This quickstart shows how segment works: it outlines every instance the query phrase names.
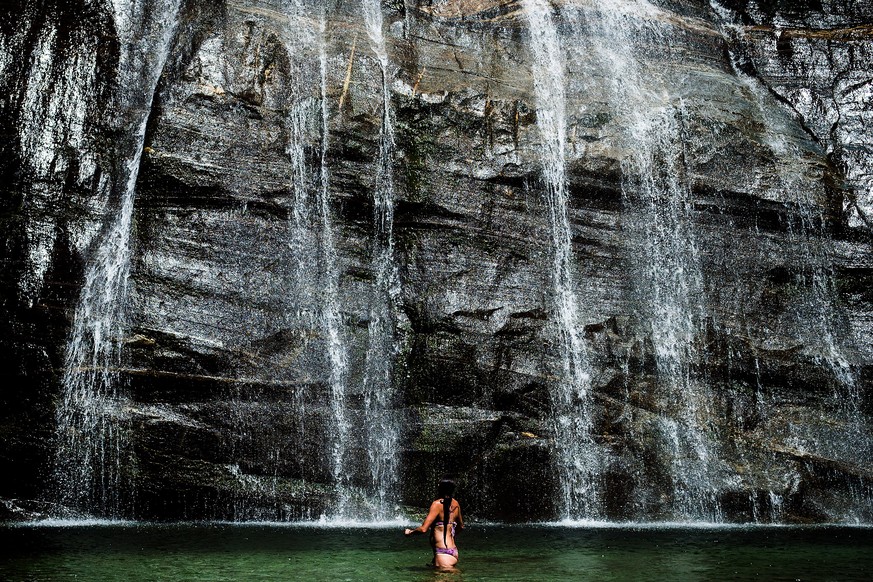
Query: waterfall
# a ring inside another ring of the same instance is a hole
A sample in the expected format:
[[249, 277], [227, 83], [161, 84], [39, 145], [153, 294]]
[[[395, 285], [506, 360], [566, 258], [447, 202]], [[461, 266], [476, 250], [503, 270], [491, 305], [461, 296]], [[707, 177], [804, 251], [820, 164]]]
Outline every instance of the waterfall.
[[375, 278], [375, 286], [369, 313], [368, 338], [364, 384], [365, 439], [371, 492], [376, 495], [375, 516], [381, 520], [391, 516], [389, 503], [395, 488], [398, 470], [399, 423], [396, 417], [396, 389], [393, 373], [395, 354], [393, 302], [399, 293], [394, 254], [394, 189], [393, 176], [394, 130], [389, 81], [390, 73], [380, 0], [363, 0], [363, 10], [366, 29], [372, 49], [380, 65], [382, 95], [382, 110], [379, 140], [379, 157], [374, 189], [374, 222], [375, 238], [371, 265]]
[[[808, 316], [796, 325], [805, 342], [823, 345], [823, 362], [831, 371], [838, 383], [845, 389], [845, 393], [836, 395], [837, 400], [859, 411], [860, 402], [856, 374], [846, 353], [845, 340], [836, 337], [833, 330], [839, 328], [837, 308], [834, 304], [835, 291], [833, 282], [831, 241], [825, 227], [826, 219], [814, 192], [803, 174], [804, 167], [791, 166], [783, 169], [777, 188], [790, 197], [794, 197], [794, 209], [799, 215], [798, 223], [789, 222], [789, 231], [800, 251], [803, 265], [807, 268], [806, 282], [812, 291], [805, 307], [801, 309], [801, 317]], [[775, 136], [766, 143], [775, 156], [789, 154], [800, 162], [802, 154], [784, 137], [791, 131], [786, 127], [787, 113], [776, 114], [779, 109], [763, 82], [745, 72], [739, 63], [745, 57], [737, 52], [744, 34], [734, 13], [714, 0], [710, 0], [710, 5], [721, 20], [724, 36], [734, 41], [730, 51], [731, 65], [735, 75], [753, 96], [760, 116], [769, 134]]]
[[321, 219], [321, 269], [324, 293], [322, 311], [322, 325], [327, 341], [330, 369], [329, 377], [333, 426], [334, 430], [330, 442], [330, 470], [334, 481], [339, 487], [339, 500], [336, 513], [341, 516], [347, 515], [348, 507], [347, 443], [350, 431], [346, 395], [346, 387], [348, 364], [346, 341], [342, 333], [342, 324], [339, 303], [339, 278], [330, 203], [330, 177], [327, 157], [330, 145], [329, 125], [330, 119], [327, 96], [327, 9], [322, 7], [320, 15], [319, 70], [321, 106], [321, 131], [318, 206]]
[[[284, 326], [295, 333], [303, 346], [309, 347], [314, 338], [319, 337], [324, 325], [323, 304], [327, 299], [322, 292], [322, 236], [318, 184], [320, 175], [312, 156], [313, 144], [320, 144], [322, 119], [320, 100], [311, 89], [321, 83], [321, 66], [311, 47], [320, 47], [321, 35], [304, 0], [286, 0], [282, 5], [286, 17], [279, 31], [286, 50], [291, 81], [284, 86], [286, 97], [284, 124], [287, 134], [285, 153], [290, 166], [289, 185], [288, 255], [290, 264], [283, 299], [285, 303]], [[266, 420], [264, 408], [245, 401], [233, 402], [233, 455], [236, 460], [251, 454], [264, 466], [259, 475], [248, 474], [236, 463], [228, 467], [230, 473], [238, 482], [243, 493], [234, 501], [232, 509], [234, 520], [291, 518], [280, 498], [283, 485], [281, 467], [291, 451], [306, 449], [307, 419], [311, 417], [309, 397], [305, 382], [294, 387], [290, 404], [292, 413], [280, 421]], [[304, 484], [317, 469], [304, 471], [300, 478]], [[252, 492], [266, 501], [253, 502], [245, 495]], [[311, 517], [307, 509], [294, 517]], [[327, 368], [333, 363], [326, 357]], [[285, 432], [283, 424], [292, 430]]]
[[[304, 21], [306, 14], [303, 0], [291, 0], [286, 9], [288, 16], [288, 25], [284, 31], [287, 36], [286, 42], [293, 82], [289, 84], [289, 101], [286, 122], [289, 134], [286, 153], [291, 165], [291, 186], [293, 201], [290, 216], [290, 248], [294, 269], [289, 285], [291, 301], [288, 314], [289, 326], [301, 326], [306, 332], [316, 326], [314, 309], [304, 299], [313, 296], [318, 284], [318, 273], [317, 246], [313, 239], [318, 236], [311, 202], [313, 185], [306, 151], [316, 111], [312, 100], [306, 93], [310, 75], [308, 68], [306, 48], [321, 39], [314, 38]], [[300, 386], [294, 393], [294, 407], [301, 446], [305, 439], [307, 404], [305, 391]], [[282, 444], [273, 442], [277, 454], [283, 448]]]
[[661, 392], [661, 404], [667, 412], [659, 419], [663, 441], [667, 446], [674, 489], [673, 511], [682, 517], [720, 521], [721, 517], [717, 498], [718, 484], [713, 481], [717, 457], [709, 423], [713, 415], [708, 407], [714, 398], [704, 383], [693, 377], [701, 355], [695, 344], [704, 314], [703, 297], [703, 280], [695, 237], [692, 229], [691, 192], [683, 178], [684, 173], [681, 130], [682, 110], [669, 107], [659, 107], [634, 117], [630, 131], [631, 141], [637, 145], [623, 166], [625, 195], [637, 208], [640, 223], [634, 224], [648, 254], [638, 272], [641, 298], [654, 351]]
[[118, 149], [128, 148], [113, 178], [112, 193], [121, 200], [116, 215], [111, 219], [93, 255], [89, 258], [66, 353], [62, 397], [57, 410], [57, 446], [54, 478], [60, 503], [118, 518], [127, 508], [123, 493], [129, 489], [126, 460], [129, 454], [125, 437], [126, 400], [119, 390], [116, 370], [120, 362], [130, 269], [130, 235], [137, 181], [147, 122], [157, 84], [168, 55], [181, 0], [163, 0], [157, 6], [115, 0], [115, 22], [121, 47], [116, 85], [118, 121], [130, 139]]
[[586, 346], [581, 336], [577, 297], [574, 286], [571, 229], [569, 222], [565, 150], [566, 144], [566, 107], [564, 63], [558, 34], [550, 13], [551, 8], [547, 0], [526, 0], [525, 6], [530, 28], [530, 48], [533, 58], [534, 91], [537, 103], [537, 118], [543, 141], [542, 169], [545, 182], [553, 251], [552, 276], [555, 316], [557, 321], [563, 376], [553, 387], [552, 402], [556, 456], [561, 492], [560, 510], [564, 519], [595, 518], [602, 517], [598, 479], [603, 467], [598, 448], [592, 437], [591, 373]]
[[[787, 157], [792, 163], [781, 166], [778, 183], [774, 187], [779, 198], [788, 200], [788, 242], [801, 269], [794, 277], [797, 287], [808, 290], [795, 306], [794, 334], [802, 344], [812, 347], [814, 360], [831, 372], [835, 383], [830, 406], [843, 423], [844, 436], [834, 452], [844, 459], [851, 459], [860, 467], [870, 464], [873, 459], [873, 440], [865, 423], [858, 374], [851, 357], [854, 347], [851, 334], [840, 334], [837, 330], [845, 329], [844, 315], [838, 303], [834, 279], [833, 242], [827, 230], [827, 218], [823, 209], [821, 186], [817, 181], [810, 183], [802, 152], [791, 140], [790, 116], [774, 99], [764, 82], [748, 72], [750, 61], [744, 50], [744, 32], [738, 15], [716, 0], [710, 0], [710, 6], [720, 22], [722, 33], [728, 41], [730, 61], [734, 74], [751, 95], [761, 120], [770, 138], [765, 143], [776, 159]], [[873, 504], [873, 484], [861, 478], [860, 492], [854, 496], [855, 508], [841, 518], [857, 519], [856, 510], [869, 513]], [[795, 443], [801, 451], [806, 449], [805, 439], [799, 437]]]
[[[259, 455], [267, 470], [274, 470], [271, 480], [244, 474], [238, 465], [230, 465], [230, 473], [237, 478], [244, 491], [252, 491], [277, 503], [275, 511], [252, 505], [244, 496], [233, 507], [235, 519], [288, 519], [287, 509], [280, 505], [280, 460], [296, 448], [305, 449], [313, 435], [325, 430], [320, 452], [336, 488], [334, 505], [324, 517], [348, 518], [350, 508], [350, 425], [346, 388], [348, 364], [348, 345], [343, 332], [340, 308], [337, 258], [330, 198], [330, 175], [327, 157], [330, 145], [330, 111], [328, 101], [327, 9], [323, 4], [298, 0], [284, 0], [283, 7], [287, 19], [280, 30], [289, 62], [290, 81], [286, 86], [285, 128], [287, 132], [285, 152], [290, 168], [289, 176], [288, 251], [290, 266], [287, 275], [285, 318], [287, 327], [298, 332], [304, 345], [319, 350], [318, 359], [323, 362], [326, 416], [326, 426], [308, 425], [322, 406], [302, 384], [294, 388], [292, 399], [293, 415], [285, 420], [294, 436], [283, 436], [283, 431], [264, 421], [262, 408], [249, 409], [241, 403], [235, 407], [235, 436], [242, 451]], [[311, 466], [300, 475], [303, 483], [312, 478], [319, 479], [324, 468], [320, 466]], [[263, 435], [263, 444], [256, 446], [248, 437], [253, 434]], [[299, 517], [313, 517], [305, 510]]]
[[[317, 274], [316, 252], [317, 244], [314, 238], [317, 232], [314, 224], [315, 216], [311, 194], [313, 187], [312, 172], [307, 160], [307, 147], [315, 115], [321, 116], [312, 99], [306, 96], [294, 95], [288, 116], [289, 140], [286, 152], [291, 163], [294, 200], [291, 215], [291, 226], [292, 232], [290, 245], [295, 267], [294, 284], [298, 289], [294, 299], [299, 302], [296, 306], [295, 318], [308, 318], [311, 327], [313, 309], [302, 300], [313, 293], [309, 283]], [[297, 72], [299, 76], [295, 80], [297, 87], [304, 87], [307, 76], [300, 66]], [[313, 41], [302, 38], [297, 40], [301, 43]], [[291, 47], [302, 52], [303, 46]]]
[[662, 71], [646, 68], [644, 43], [667, 44], [658, 23], [670, 21], [660, 17], [661, 9], [643, 0], [596, 0], [582, 9], [583, 25], [594, 42], [593, 54], [603, 71], [610, 110], [621, 119], [620, 126], [626, 128], [618, 138], [625, 153], [621, 161], [623, 196], [634, 217], [626, 224], [636, 243], [635, 263], [635, 285], [643, 330], [653, 348], [658, 378], [657, 397], [661, 409], [655, 437], [660, 442], [674, 490], [669, 512], [678, 517], [716, 521], [722, 520], [718, 497], [718, 457], [713, 433], [710, 389], [694, 375], [700, 357], [696, 342], [705, 312], [702, 273], [693, 225], [691, 191], [684, 177], [684, 107], [681, 101], [671, 98]]

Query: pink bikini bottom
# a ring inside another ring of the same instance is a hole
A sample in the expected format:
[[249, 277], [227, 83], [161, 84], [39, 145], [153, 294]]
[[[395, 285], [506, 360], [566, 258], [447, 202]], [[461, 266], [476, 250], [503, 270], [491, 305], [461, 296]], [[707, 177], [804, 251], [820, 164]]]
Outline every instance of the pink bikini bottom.
[[440, 554], [454, 556], [452, 557], [458, 558], [458, 552], [457, 548], [436, 548], [435, 550], [438, 555]]

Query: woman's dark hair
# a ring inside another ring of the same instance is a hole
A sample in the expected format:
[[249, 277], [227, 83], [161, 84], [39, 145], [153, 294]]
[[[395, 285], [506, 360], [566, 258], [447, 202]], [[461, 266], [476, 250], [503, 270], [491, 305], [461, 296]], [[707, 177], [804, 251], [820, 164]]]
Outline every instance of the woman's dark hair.
[[448, 497], [452, 496], [455, 490], [456, 486], [454, 480], [448, 477], [443, 477], [440, 481], [438, 485], [437, 495], [442, 498]]
[[444, 546], [446, 542], [451, 512], [452, 498], [456, 486], [454, 480], [448, 477], [443, 477], [438, 484], [437, 495], [442, 498], [443, 508], [443, 520]]

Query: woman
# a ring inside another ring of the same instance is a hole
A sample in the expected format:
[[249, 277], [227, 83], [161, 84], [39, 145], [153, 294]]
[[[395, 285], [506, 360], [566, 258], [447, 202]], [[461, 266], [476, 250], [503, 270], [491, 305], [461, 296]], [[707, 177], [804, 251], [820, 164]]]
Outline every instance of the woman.
[[456, 487], [453, 479], [443, 478], [438, 484], [437, 498], [432, 503], [428, 514], [421, 526], [414, 529], [407, 528], [404, 533], [408, 536], [417, 533], [425, 533], [430, 532], [430, 539], [434, 554], [433, 566], [442, 569], [452, 569], [458, 563], [458, 551], [455, 541], [456, 528], [463, 529], [464, 525], [459, 503], [452, 496]]

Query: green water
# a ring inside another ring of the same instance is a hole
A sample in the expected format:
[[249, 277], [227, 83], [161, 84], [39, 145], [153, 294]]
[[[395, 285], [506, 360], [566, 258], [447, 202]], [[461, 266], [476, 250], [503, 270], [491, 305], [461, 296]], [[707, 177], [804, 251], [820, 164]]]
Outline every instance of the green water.
[[592, 528], [475, 526], [459, 534], [460, 572], [439, 574], [425, 566], [432, 556], [425, 535], [406, 539], [399, 529], [325, 529], [297, 526], [171, 525], [130, 526], [50, 527], [17, 526], [0, 528], [0, 580], [19, 581], [65, 580], [135, 581], [148, 580], [223, 581], [292, 580], [463, 581], [664, 580], [873, 580], [873, 529], [825, 527], [805, 528]]

